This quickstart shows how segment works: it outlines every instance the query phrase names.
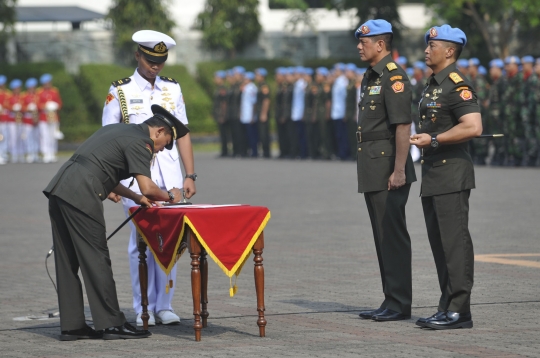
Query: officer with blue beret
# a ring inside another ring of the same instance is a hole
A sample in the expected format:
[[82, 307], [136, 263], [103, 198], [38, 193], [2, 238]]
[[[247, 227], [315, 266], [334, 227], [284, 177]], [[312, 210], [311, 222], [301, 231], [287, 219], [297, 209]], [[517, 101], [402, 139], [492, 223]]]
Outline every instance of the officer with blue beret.
[[357, 158], [358, 192], [363, 193], [371, 221], [383, 288], [384, 300], [378, 309], [360, 312], [360, 318], [378, 321], [395, 321], [411, 318], [412, 288], [411, 259], [411, 243], [405, 219], [405, 209], [411, 185], [416, 179], [413, 163], [409, 150], [409, 140], [411, 124], [411, 104], [412, 94], [410, 81], [404, 70], [393, 61], [391, 56], [393, 35], [391, 23], [379, 19], [366, 21], [355, 32], [360, 59], [370, 64], [362, 80], [357, 127]]
[[468, 226], [470, 192], [475, 186], [473, 162], [469, 152], [469, 140], [482, 133], [482, 120], [475, 90], [465, 76], [456, 67], [456, 63], [467, 41], [466, 34], [462, 30], [445, 25], [430, 28], [425, 35], [425, 63], [433, 72], [428, 81], [419, 104], [420, 118], [418, 134], [411, 136], [411, 143], [422, 150], [422, 175], [421, 198], [428, 235], [438, 274], [441, 294], [437, 313], [428, 318], [422, 318], [417, 321], [417, 325], [434, 329], [471, 328], [473, 324], [470, 309], [470, 299], [473, 281], [474, 255], [472, 241]]
[[408, 62], [407, 58], [403, 56], [400, 56], [396, 59], [396, 63], [401, 66], [404, 70], [406, 70]]
[[522, 98], [522, 104], [520, 110], [520, 115], [523, 128], [521, 138], [523, 150], [521, 165], [524, 166], [535, 166], [537, 159], [537, 134], [535, 133], [536, 121], [536, 104], [538, 101], [538, 79], [534, 72], [534, 66], [535, 60], [531, 55], [527, 55], [521, 58], [522, 68], [521, 75], [523, 78], [523, 82], [521, 90]]
[[214, 80], [215, 89], [213, 95], [213, 111], [212, 111], [214, 120], [217, 124], [220, 135], [220, 142], [221, 146], [220, 157], [227, 157], [229, 154], [229, 145], [231, 134], [231, 130], [230, 123], [227, 119], [227, 89], [225, 85], [225, 79], [227, 76], [227, 71], [223, 70], [215, 71]]
[[258, 122], [258, 129], [259, 139], [263, 153], [263, 158], [267, 159], [271, 157], [270, 148], [270, 129], [269, 125], [270, 103], [270, 88], [266, 80], [268, 72], [265, 68], [257, 68], [255, 71], [256, 76], [255, 81], [258, 87], [257, 96], [257, 100], [255, 108], [255, 112]]
[[[472, 58], [468, 60], [468, 78], [476, 91], [478, 102], [481, 108], [482, 120], [482, 124], [484, 128], [488, 125], [486, 124], [489, 101], [488, 103], [489, 88], [489, 84], [484, 74], [481, 74], [479, 68], [480, 62], [478, 58]], [[480, 141], [470, 141], [470, 152], [473, 159], [473, 163], [476, 165], [485, 165], [488, 156], [489, 140], [482, 140]]]

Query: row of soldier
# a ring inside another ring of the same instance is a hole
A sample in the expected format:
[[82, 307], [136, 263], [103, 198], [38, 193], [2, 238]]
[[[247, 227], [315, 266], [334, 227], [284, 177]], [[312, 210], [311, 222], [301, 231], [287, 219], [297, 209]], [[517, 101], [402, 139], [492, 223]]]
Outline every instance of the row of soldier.
[[19, 79], [13, 79], [8, 83], [6, 76], [0, 74], [0, 165], [8, 162], [17, 163], [24, 162], [31, 163], [40, 161], [46, 163], [56, 162], [57, 146], [57, 141], [63, 138], [63, 134], [59, 130], [58, 111], [63, 107], [59, 92], [52, 84], [52, 74], [43, 74], [39, 81], [42, 86], [38, 88], [38, 79], [29, 77], [24, 83], [25, 90], [23, 92], [23, 81]]
[[[279, 158], [352, 159], [356, 158], [357, 105], [361, 94], [360, 85], [366, 68], [357, 68], [355, 64], [336, 63], [331, 71], [321, 66], [315, 70], [302, 67], [278, 67], [275, 73], [276, 93], [271, 104], [270, 89], [266, 81], [267, 71], [262, 67], [251, 73], [238, 66], [226, 71], [216, 71], [215, 76], [216, 90], [214, 96], [213, 114], [219, 128], [221, 144], [221, 156], [258, 157], [260, 146], [263, 158], [270, 158], [270, 143], [269, 120], [272, 111], [276, 122], [276, 131], [279, 148]], [[521, 58], [510, 56], [504, 60], [494, 59], [489, 64], [489, 73], [477, 58], [459, 60], [456, 67], [470, 79], [477, 91], [482, 113], [484, 133], [505, 134], [505, 138], [492, 140], [482, 139], [471, 142], [471, 154], [476, 165], [527, 166], [540, 166], [540, 108], [537, 104], [540, 100], [540, 62], [529, 56]], [[413, 89], [413, 102], [412, 106], [413, 134], [419, 123], [418, 109], [416, 105], [421, 97], [431, 70], [421, 61], [414, 62], [410, 68], [405, 57], [397, 57], [396, 62], [408, 73]], [[419, 153], [412, 147], [413, 160], [419, 159]]]

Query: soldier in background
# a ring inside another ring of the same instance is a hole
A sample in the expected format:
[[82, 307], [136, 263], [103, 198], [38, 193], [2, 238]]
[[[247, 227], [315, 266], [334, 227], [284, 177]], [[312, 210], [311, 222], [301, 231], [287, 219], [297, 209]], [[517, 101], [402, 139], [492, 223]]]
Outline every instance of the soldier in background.
[[220, 135], [221, 150], [220, 157], [227, 157], [229, 154], [228, 144], [231, 136], [230, 129], [230, 124], [227, 120], [227, 89], [224, 82], [226, 75], [226, 71], [217, 71], [214, 76], [214, 83], [216, 87], [213, 96], [213, 118], [217, 125]]
[[346, 110], [346, 101], [348, 80], [344, 73], [345, 69], [345, 65], [342, 63], [338, 63], [334, 66], [335, 78], [332, 89], [331, 117], [334, 128], [334, 137], [336, 146], [335, 147], [337, 151], [337, 156], [342, 160], [346, 160], [350, 154], [347, 135], [346, 125], [344, 121]]
[[10, 88], [12, 92], [5, 103], [8, 113], [8, 120], [7, 127], [9, 134], [9, 138], [8, 149], [10, 153], [10, 159], [11, 163], [16, 163], [24, 161], [24, 154], [22, 144], [22, 119], [23, 115], [22, 108], [22, 100], [23, 96], [22, 89], [22, 81], [18, 79], [13, 79], [10, 83]]
[[6, 164], [8, 158], [7, 157], [8, 133], [7, 126], [8, 118], [7, 114], [6, 103], [8, 99], [11, 94], [9, 90], [4, 87], [7, 81], [6, 76], [0, 74], [0, 165]]
[[40, 82], [43, 86], [38, 91], [39, 128], [40, 136], [40, 147], [44, 163], [56, 162], [57, 144], [57, 140], [62, 137], [59, 128], [59, 121], [58, 112], [62, 107], [62, 101], [58, 89], [52, 85], [52, 76], [49, 74], [43, 74], [40, 78]]
[[535, 166], [536, 162], [536, 136], [534, 132], [533, 118], [534, 104], [535, 99], [533, 95], [538, 79], [534, 74], [534, 70], [533, 69], [535, 61], [532, 56], [524, 56], [521, 60], [523, 68], [522, 73], [523, 77], [522, 94], [523, 104], [521, 107], [521, 118], [523, 129], [523, 156], [521, 164], [523, 166]]
[[508, 56], [505, 60], [506, 79], [507, 85], [503, 97], [503, 106], [504, 110], [503, 125], [503, 133], [505, 134], [506, 152], [505, 165], [510, 166], [520, 166], [523, 158], [524, 147], [525, 143], [524, 140], [523, 123], [521, 119], [521, 109], [523, 105], [523, 74], [519, 72], [520, 59], [516, 56]]
[[[480, 63], [479, 58], [471, 58], [469, 61], [468, 71], [470, 80], [473, 87], [476, 91], [478, 103], [480, 105], [483, 129], [486, 127], [486, 122], [488, 106], [487, 102], [488, 98], [489, 85], [484, 76], [480, 74], [478, 70]], [[488, 140], [478, 140], [476, 141], [470, 141], [470, 149], [474, 165], [485, 165], [486, 161], [485, 160], [488, 154]]]
[[240, 120], [241, 88], [244, 76], [245, 70], [242, 66], [235, 66], [232, 70], [232, 75], [229, 89], [227, 107], [228, 120], [230, 123], [232, 136], [233, 156], [236, 157], [246, 157], [246, 152], [245, 141], [243, 141], [243, 128]]
[[[489, 62], [489, 73], [491, 81], [491, 85], [489, 88], [487, 100], [487, 114], [485, 131], [488, 133], [503, 133], [504, 126], [503, 121], [504, 108], [503, 105], [503, 98], [506, 87], [506, 80], [503, 74], [504, 62], [500, 59], [495, 59]], [[490, 165], [496, 166], [503, 165], [506, 155], [506, 147], [504, 141], [496, 140], [491, 140], [489, 145], [493, 148], [493, 153], [489, 161]]]
[[37, 104], [39, 100], [36, 88], [38, 81], [34, 78], [29, 78], [25, 83], [26, 91], [23, 96], [22, 103], [23, 101], [23, 128], [22, 139], [24, 151], [26, 154], [26, 163], [33, 163], [38, 158], [39, 140], [39, 130], [37, 126], [39, 122], [39, 117]]
[[357, 115], [358, 103], [357, 92], [358, 84], [356, 80], [356, 65], [352, 63], [348, 63], [345, 68], [345, 75], [348, 81], [346, 99], [346, 107], [344, 120], [346, 127], [348, 145], [350, 153], [349, 152], [350, 159], [356, 159], [356, 154], [357, 150], [356, 146], [357, 142], [356, 136], [357, 126]]
[[291, 158], [293, 154], [293, 148], [294, 144], [291, 142], [291, 138], [293, 131], [293, 123], [291, 119], [292, 104], [294, 84], [295, 79], [294, 72], [294, 68], [291, 67], [286, 69], [285, 75], [285, 79], [282, 85], [282, 109], [281, 116], [278, 120], [279, 122], [278, 124], [281, 128], [283, 135], [285, 153], [283, 157], [280, 154], [280, 158]]
[[403, 56], [399, 56], [396, 60], [396, 62], [402, 69], [406, 71], [407, 70], [407, 66], [408, 62], [407, 58]]
[[307, 83], [304, 77], [305, 69], [300, 66], [295, 68], [295, 73], [293, 83], [291, 110], [291, 119], [292, 123], [290, 131], [291, 157], [294, 158], [306, 159], [308, 154], [307, 151], [307, 142], [304, 118], [305, 102], [305, 94]]
[[535, 165], [540, 168], [540, 58], [538, 58], [535, 63], [534, 70], [534, 79], [533, 81], [534, 85], [532, 88], [532, 93], [529, 95], [532, 96], [532, 100], [528, 100], [531, 106], [530, 112], [532, 115], [533, 130], [535, 134], [535, 151], [531, 151], [535, 154], [530, 159], [536, 157], [536, 161]]
[[255, 114], [257, 118], [258, 122], [259, 139], [263, 153], [263, 158], [271, 158], [270, 149], [270, 130], [269, 126], [270, 104], [270, 89], [266, 81], [267, 70], [263, 68], [259, 68], [255, 70], [255, 80], [258, 86], [257, 99], [255, 110]]
[[469, 73], [469, 60], [465, 59], [460, 59], [456, 61], [456, 66], [459, 71], [467, 77], [470, 78]]
[[[310, 83], [306, 88], [305, 111], [304, 117], [305, 117], [306, 132], [307, 142], [308, 154], [311, 159], [320, 159], [320, 134], [319, 125], [317, 119], [317, 110], [319, 95], [319, 85], [316, 80], [314, 83]], [[316, 79], [319, 75], [317, 72]]]

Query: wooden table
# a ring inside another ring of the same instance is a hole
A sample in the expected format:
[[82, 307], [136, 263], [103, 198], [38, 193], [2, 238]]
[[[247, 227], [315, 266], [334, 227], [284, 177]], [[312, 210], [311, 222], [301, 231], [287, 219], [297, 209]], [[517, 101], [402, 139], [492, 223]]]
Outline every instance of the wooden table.
[[[207, 293], [208, 281], [208, 269], [207, 254], [196, 236], [188, 226], [186, 234], [188, 247], [191, 259], [191, 282], [192, 290], [195, 340], [200, 342], [202, 328], [207, 327], [207, 321], [209, 314], [207, 309], [208, 303]], [[263, 259], [262, 255], [264, 247], [264, 234], [262, 231], [253, 246], [254, 260], [254, 274], [257, 303], [258, 318], [257, 322], [260, 337], [265, 337], [265, 327], [267, 323], [264, 314], [265, 309], [264, 300], [264, 276]], [[147, 289], [148, 285], [148, 278], [146, 256], [147, 245], [143, 240], [139, 240], [138, 248], [139, 254], [139, 274], [140, 282], [143, 328], [148, 329], [149, 314], [147, 309], [148, 303]]]

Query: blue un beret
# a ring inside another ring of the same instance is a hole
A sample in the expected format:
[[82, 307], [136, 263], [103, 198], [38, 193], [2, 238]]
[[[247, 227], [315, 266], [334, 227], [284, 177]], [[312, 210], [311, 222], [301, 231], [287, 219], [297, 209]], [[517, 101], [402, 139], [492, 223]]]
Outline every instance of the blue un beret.
[[9, 89], [13, 89], [18, 88], [22, 86], [22, 81], [19, 79], [13, 79], [10, 83], [9, 87], [11, 88]]
[[410, 77], [412, 77], [414, 74], [414, 69], [410, 67], [406, 69], [406, 74]]
[[340, 62], [341, 63], [338, 63], [334, 64], [334, 69], [337, 69], [341, 71], [345, 71], [346, 67], [346, 65], [345, 64]]
[[7, 81], [7, 77], [4, 75], [0, 75], [0, 85], [4, 85]]
[[528, 55], [523, 57], [522, 56], [521, 62], [524, 63], [534, 63], [535, 61], [533, 57]]
[[245, 72], [244, 77], [250, 80], [253, 80], [255, 77], [254, 73], [252, 72]]
[[265, 68], [257, 68], [255, 71], [257, 74], [264, 77], [267, 76], [268, 72], [267, 71]]
[[28, 78], [25, 83], [25, 87], [28, 88], [34, 87], [38, 84], [38, 80], [35, 78]]
[[480, 64], [480, 60], [477, 58], [473, 58], [469, 59], [469, 65], [472, 66], [479, 66]]
[[509, 56], [505, 58], [504, 63], [507, 64], [515, 64], [520, 65], [521, 63], [520, 58], [516, 56]]
[[41, 84], [45, 84], [51, 82], [52, 78], [52, 75], [48, 74], [48, 73], [44, 74], [40, 77], [40, 82]]
[[324, 76], [327, 76], [329, 72], [327, 68], [323, 67], [318, 67], [316, 70], [317, 73]]
[[234, 68], [232, 69], [234, 73], [243, 74], [246, 72], [244, 67], [240, 66], [234, 66], [236, 67], [232, 67]]
[[307, 75], [311, 75], [309, 76], [313, 75], [314, 72], [312, 68], [304, 68], [304, 73]]
[[360, 75], [360, 74], [364, 74], [367, 70], [367, 68], [357, 68], [356, 73]]
[[346, 65], [346, 70], [351, 71], [355, 71], [357, 67], [354, 63], [349, 63], [347, 64]]
[[465, 46], [467, 42], [467, 39], [465, 34], [461, 29], [457, 28], [453, 28], [446, 24], [439, 27], [433, 27], [425, 33], [425, 40], [426, 44], [431, 40], [452, 42]]
[[494, 59], [489, 62], [489, 66], [490, 68], [495, 67], [502, 68], [500, 69], [504, 68], [504, 63], [502, 59]]
[[220, 70], [218, 71], [216, 71], [214, 75], [215, 77], [224, 78], [226, 77], [226, 71]]
[[478, 68], [478, 72], [479, 74], [484, 76], [487, 75], [487, 71], [485, 67], [481, 65]]
[[459, 59], [456, 63], [457, 66], [459, 67], [463, 67], [468, 68], [469, 66], [469, 61], [466, 59]]
[[423, 71], [425, 70], [427, 66], [426, 65], [424, 62], [420, 61], [416, 61], [415, 63], [414, 61], [413, 67], [417, 69], [419, 69]]
[[388, 21], [381, 19], [374, 20], [369, 20], [362, 25], [356, 30], [355, 35], [356, 39], [359, 39], [361, 37], [368, 37], [391, 33], [392, 33], [392, 25]]
[[395, 62], [400, 65], [403, 66], [401, 65], [406, 65], [408, 62], [407, 58], [403, 56], [399, 56], [396, 60]]

